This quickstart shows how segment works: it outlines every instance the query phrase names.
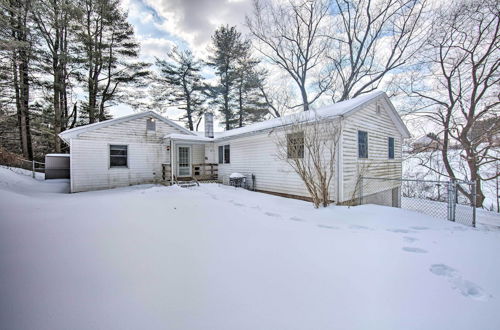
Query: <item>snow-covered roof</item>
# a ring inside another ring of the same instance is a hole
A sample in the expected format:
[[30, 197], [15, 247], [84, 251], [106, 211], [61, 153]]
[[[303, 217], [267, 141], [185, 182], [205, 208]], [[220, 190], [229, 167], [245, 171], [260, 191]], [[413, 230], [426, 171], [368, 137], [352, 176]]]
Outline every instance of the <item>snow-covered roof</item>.
[[194, 133], [170, 120], [160, 115], [153, 111], [147, 111], [117, 118], [104, 121], [83, 126], [81, 126], [61, 132], [59, 135], [60, 138], [67, 143], [69, 143], [69, 139], [77, 136], [80, 134], [97, 129], [109, 126], [115, 124], [144, 117], [153, 117], [159, 120], [184, 132], [189, 135], [195, 135]]
[[70, 157], [70, 154], [54, 153], [50, 153], [52, 154], [47, 154], [44, 156], [49, 157]]
[[249, 125], [244, 127], [216, 133], [215, 140], [219, 139], [223, 139], [239, 135], [266, 130], [286, 125], [303, 122], [314, 121], [320, 119], [332, 118], [349, 115], [359, 109], [367, 103], [371, 102], [379, 97], [383, 97], [389, 105], [390, 109], [389, 114], [402, 134], [405, 138], [410, 137], [410, 133], [402, 121], [386, 94], [382, 91], [377, 91], [365, 94], [352, 99], [340, 102], [314, 110], [307, 111], [289, 115]]
[[211, 142], [215, 139], [203, 136], [197, 135], [196, 136], [183, 134], [179, 134], [173, 133], [174, 134], [169, 134], [164, 136], [164, 138], [169, 139], [175, 140], [194, 141], [207, 142]]

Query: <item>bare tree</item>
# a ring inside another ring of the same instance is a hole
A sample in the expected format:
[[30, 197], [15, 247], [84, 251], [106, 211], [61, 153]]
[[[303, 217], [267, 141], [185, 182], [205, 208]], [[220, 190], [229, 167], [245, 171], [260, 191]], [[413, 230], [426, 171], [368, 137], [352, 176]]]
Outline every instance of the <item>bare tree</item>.
[[283, 127], [274, 131], [274, 138], [277, 148], [277, 158], [287, 163], [299, 176], [302, 180], [310, 196], [315, 207], [323, 206], [326, 207], [332, 202], [330, 194], [333, 180], [335, 176], [338, 143], [341, 131], [341, 118], [337, 117], [333, 118], [323, 118], [318, 116], [313, 110], [306, 116], [302, 113], [283, 118]]
[[[447, 4], [436, 16], [426, 50], [423, 55], [427, 61], [419, 80], [413, 80], [410, 86], [412, 94], [425, 102], [422, 107], [428, 111], [423, 113], [426, 119], [430, 119], [440, 129], [439, 134], [442, 138], [441, 154], [447, 176], [453, 179], [466, 179], [477, 182], [477, 191], [476, 206], [482, 206], [485, 198], [480, 182], [496, 179], [500, 173], [487, 174], [482, 170], [486, 165], [499, 160], [498, 156], [492, 152], [493, 144], [487, 137], [498, 128], [500, 97], [500, 71], [500, 36], [499, 31], [500, 27], [499, 2], [492, 0], [466, 0], [452, 5]], [[461, 147], [459, 154], [460, 162], [466, 164], [467, 173], [465, 177], [461, 177], [456, 162], [449, 148], [456, 144]], [[462, 193], [472, 201], [472, 193], [460, 189]]]
[[[254, 0], [252, 15], [246, 18], [247, 25], [255, 41], [255, 45], [258, 51], [274, 64], [289, 74], [299, 88], [302, 101], [301, 105], [305, 111], [309, 110], [309, 106], [321, 96], [330, 86], [328, 77], [320, 75], [321, 67], [324, 62], [326, 52], [329, 47], [329, 39], [325, 36], [328, 35], [326, 22], [329, 11], [328, 2], [321, 0], [290, 0], [278, 3], [266, 0]], [[314, 88], [316, 93], [312, 96], [308, 95], [312, 86], [310, 79], [312, 74], [317, 74]]]
[[294, 97], [288, 82], [289, 80], [284, 78], [274, 77], [271, 79], [267, 70], [262, 70], [259, 88], [261, 94], [266, 104], [269, 113], [273, 118], [281, 117], [287, 113], [292, 111], [294, 107], [291, 103], [291, 101]]
[[334, 13], [331, 23], [333, 27], [333, 33], [327, 37], [331, 39], [332, 44], [328, 55], [333, 84], [331, 92], [334, 102], [349, 99], [374, 90], [379, 87], [386, 75], [408, 64], [423, 43], [426, 27], [422, 18], [426, 0], [383, 0], [379, 1], [367, 0], [332, 0], [331, 8]]

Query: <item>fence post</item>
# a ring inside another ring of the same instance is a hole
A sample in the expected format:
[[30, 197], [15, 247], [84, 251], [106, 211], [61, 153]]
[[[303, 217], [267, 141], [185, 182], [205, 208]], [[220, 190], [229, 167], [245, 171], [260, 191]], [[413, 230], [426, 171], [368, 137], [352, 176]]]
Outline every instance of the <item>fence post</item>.
[[477, 186], [478, 182], [477, 181], [472, 183], [473, 205], [473, 213], [472, 226], [475, 227], [476, 227], [476, 204], [477, 190]]
[[35, 162], [36, 161], [32, 160], [32, 177], [35, 178]]
[[456, 187], [453, 179], [450, 179], [447, 184], [448, 204], [448, 220], [451, 221], [455, 221], [455, 207], [454, 209], [455, 201], [455, 195], [454, 197]]

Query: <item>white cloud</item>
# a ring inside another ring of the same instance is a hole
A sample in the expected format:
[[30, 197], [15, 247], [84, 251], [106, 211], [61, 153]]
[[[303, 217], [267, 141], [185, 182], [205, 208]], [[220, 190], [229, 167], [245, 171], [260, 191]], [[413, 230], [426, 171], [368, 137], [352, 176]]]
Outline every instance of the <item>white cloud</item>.
[[139, 38], [140, 43], [141, 47], [141, 57], [145, 60], [149, 61], [153, 61], [155, 57], [161, 58], [165, 58], [167, 52], [177, 45], [175, 42], [171, 40], [163, 38], [157, 38], [149, 37], [147, 38]]
[[153, 23], [159, 28], [186, 41], [195, 54], [200, 55], [205, 54], [206, 49], [210, 42], [210, 38], [216, 28], [221, 24], [236, 25], [240, 31], [244, 31], [244, 25], [245, 15], [251, 11], [251, 0], [208, 0], [204, 1], [188, 0], [144, 0], [145, 3], [156, 11], [160, 17], [165, 18], [161, 24]]

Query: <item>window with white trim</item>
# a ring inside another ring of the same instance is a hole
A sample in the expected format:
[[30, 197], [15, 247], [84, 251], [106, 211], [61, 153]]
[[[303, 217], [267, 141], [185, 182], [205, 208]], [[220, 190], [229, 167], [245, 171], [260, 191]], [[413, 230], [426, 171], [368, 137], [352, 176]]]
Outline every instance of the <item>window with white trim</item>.
[[224, 160], [224, 148], [223, 146], [219, 146], [218, 149], [218, 162], [219, 164], [223, 164]]
[[303, 159], [304, 157], [304, 132], [296, 132], [298, 133], [293, 133], [287, 134], [287, 157], [290, 159]]
[[358, 131], [358, 157], [361, 158], [368, 158], [368, 133], [365, 131]]
[[230, 163], [230, 145], [224, 145], [224, 163], [226, 164]]
[[127, 167], [128, 165], [128, 146], [126, 145], [110, 145], [110, 167]]
[[395, 141], [393, 137], [388, 137], [388, 158], [390, 159], [394, 159], [394, 141]]
[[146, 123], [147, 131], [153, 131], [153, 133], [156, 129], [156, 122], [154, 118], [148, 118]]

